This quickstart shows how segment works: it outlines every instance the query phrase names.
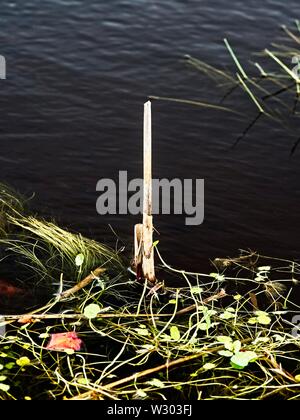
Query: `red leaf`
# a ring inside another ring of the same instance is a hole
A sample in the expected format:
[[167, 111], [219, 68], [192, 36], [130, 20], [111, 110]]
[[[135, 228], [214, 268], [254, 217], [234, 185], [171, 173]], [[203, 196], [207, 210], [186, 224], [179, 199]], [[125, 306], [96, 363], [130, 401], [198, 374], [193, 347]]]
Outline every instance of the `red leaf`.
[[71, 349], [69, 350], [79, 351], [81, 348], [83, 342], [82, 341], [78, 336], [76, 332], [66, 332], [68, 333], [63, 333], [51, 334], [51, 338], [46, 348], [49, 350], [64, 350]]

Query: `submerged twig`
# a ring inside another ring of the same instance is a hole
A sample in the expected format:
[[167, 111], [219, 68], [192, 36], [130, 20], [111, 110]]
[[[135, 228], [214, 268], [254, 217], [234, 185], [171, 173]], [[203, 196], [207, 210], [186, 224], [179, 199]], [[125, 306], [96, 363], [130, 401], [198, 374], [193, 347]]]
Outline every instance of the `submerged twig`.
[[67, 298], [76, 293], [91, 283], [93, 280], [98, 278], [100, 274], [103, 274], [106, 270], [105, 268], [99, 267], [94, 270], [94, 271], [81, 281], [71, 288], [67, 290], [60, 294], [60, 298], [62, 299]]
[[[212, 296], [205, 299], [203, 299], [202, 303], [204, 304], [221, 299], [227, 296], [227, 295], [224, 289], [220, 289], [222, 290], [218, 293]], [[176, 316], [185, 314], [194, 310], [197, 308], [197, 304], [194, 304], [190, 306], [182, 309], [176, 312]]]

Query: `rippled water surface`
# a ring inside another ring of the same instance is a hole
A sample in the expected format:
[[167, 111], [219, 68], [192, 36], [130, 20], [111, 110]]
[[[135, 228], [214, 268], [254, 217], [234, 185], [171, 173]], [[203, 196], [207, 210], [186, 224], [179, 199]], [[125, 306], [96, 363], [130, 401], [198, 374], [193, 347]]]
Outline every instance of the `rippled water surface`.
[[[1, 114], [0, 134], [1, 150], [0, 157], [1, 179], [29, 195], [35, 191], [34, 207], [47, 216], [53, 216], [63, 224], [104, 242], [115, 244], [116, 238], [108, 227], [110, 223], [130, 251], [133, 226], [141, 218], [129, 216], [98, 216], [95, 210], [97, 180], [101, 178], [117, 178], [119, 170], [127, 170], [130, 177], [142, 176], [142, 104], [150, 94], [217, 102], [221, 96], [214, 84], [208, 82], [206, 77], [186, 65], [182, 56], [190, 54], [217, 66], [222, 65], [236, 71], [222, 41], [225, 35], [236, 48], [242, 61], [258, 60], [250, 55], [282, 39], [281, 24], [292, 25], [295, 18], [299, 17], [299, 0], [233, 0], [229, 2], [221, 0], [57, 0], [42, 1], [34, 0], [11, 1], [3, 0], [1, 4], [0, 27], [0, 53], [7, 58], [7, 80], [1, 82], [0, 104]], [[220, 112], [165, 102], [153, 102], [154, 134], [154, 177], [205, 178], [205, 222], [198, 227], [185, 227], [183, 216], [158, 216], [154, 222], [160, 233], [161, 250], [170, 264], [197, 270], [210, 258], [236, 254], [239, 248], [251, 248], [266, 254], [298, 258], [300, 235], [300, 150], [291, 159], [289, 155], [294, 139], [279, 127], [263, 120], [256, 125], [245, 139], [234, 149], [229, 148], [255, 115], [256, 111], [245, 95], [236, 95], [235, 100], [245, 114], [244, 118]]]

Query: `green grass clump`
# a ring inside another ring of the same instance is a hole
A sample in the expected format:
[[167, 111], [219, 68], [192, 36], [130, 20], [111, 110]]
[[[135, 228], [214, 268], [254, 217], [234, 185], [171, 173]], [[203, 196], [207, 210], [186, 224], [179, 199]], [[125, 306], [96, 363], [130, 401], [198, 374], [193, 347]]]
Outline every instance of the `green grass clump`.
[[107, 272], [106, 278], [111, 281], [121, 281], [123, 277], [128, 275], [124, 261], [119, 253], [112, 249], [91, 239], [86, 238], [79, 234], [70, 232], [58, 226], [54, 223], [26, 214], [22, 199], [15, 196], [13, 192], [3, 186], [0, 191], [0, 220], [3, 220], [2, 231], [0, 238], [0, 249], [2, 257], [2, 272], [9, 273], [10, 268], [14, 276], [27, 290], [31, 288], [41, 291], [56, 293], [60, 292], [73, 286], [97, 268], [104, 266]]

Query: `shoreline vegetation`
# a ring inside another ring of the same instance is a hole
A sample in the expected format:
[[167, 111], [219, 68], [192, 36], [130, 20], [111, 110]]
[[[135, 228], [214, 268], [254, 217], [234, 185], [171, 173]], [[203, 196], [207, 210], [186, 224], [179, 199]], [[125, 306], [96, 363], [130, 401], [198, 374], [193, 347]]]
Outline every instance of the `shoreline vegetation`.
[[[300, 143], [300, 136], [298, 120], [300, 113], [299, 105], [300, 99], [300, 22], [296, 20], [292, 30], [283, 25], [281, 28], [285, 36], [280, 43], [273, 42], [270, 47], [254, 54], [250, 63], [242, 63], [236, 50], [228, 39], [224, 38], [224, 44], [233, 63], [234, 67], [233, 71], [213, 66], [195, 57], [188, 55], [184, 56], [188, 67], [203, 75], [212, 82], [213, 87], [221, 96], [219, 102], [211, 103], [200, 100], [154, 96], [150, 96], [150, 99], [178, 103], [233, 114], [244, 119], [245, 115], [235, 104], [239, 103], [236, 95], [240, 92], [248, 97], [250, 105], [256, 112], [255, 116], [246, 126], [244, 130], [232, 144], [234, 149], [250, 132], [257, 123], [263, 118], [280, 127], [295, 140], [291, 148], [290, 155], [294, 155]], [[234, 102], [229, 101], [234, 96]]]
[[[294, 299], [300, 277], [300, 265], [295, 262], [262, 256], [252, 251], [242, 251], [236, 258], [217, 258], [212, 262], [212, 273], [192, 273], [170, 267], [163, 259], [156, 245], [155, 252], [160, 262], [158, 276], [161, 281], [167, 271], [182, 281], [182, 287], [171, 288], [159, 281], [154, 285], [147, 282], [137, 282], [120, 253], [95, 242], [64, 230], [52, 223], [33, 217], [14, 193], [1, 187], [1, 262], [4, 272], [14, 264], [12, 272], [18, 273], [14, 283], [18, 290], [24, 290], [23, 296], [11, 295], [1, 304], [9, 310], [0, 317], [0, 400], [44, 399], [53, 400], [138, 400], [257, 399], [281, 398], [298, 400], [300, 393], [299, 340], [297, 323], [300, 316], [300, 308]], [[32, 307], [12, 313], [13, 304], [19, 299], [19, 306], [31, 303]], [[45, 301], [40, 304], [41, 295]]]
[[[294, 261], [264, 256], [254, 250], [240, 250], [236, 257], [215, 258], [211, 263], [212, 271], [207, 273], [196, 273], [173, 268], [166, 263], [160, 253], [158, 243], [148, 245], [160, 263], [156, 268], [156, 281], [137, 280], [121, 250], [113, 250], [95, 241], [65, 230], [53, 223], [32, 215], [28, 209], [27, 202], [7, 187], [0, 186], [0, 251], [1, 255], [0, 304], [0, 400], [174, 400], [257, 399], [280, 399], [291, 400], [300, 398], [300, 368], [299, 339], [300, 303], [297, 298], [300, 278], [300, 264]], [[297, 108], [300, 92], [300, 80], [281, 60], [299, 52], [300, 37], [284, 28], [286, 35], [297, 44], [292, 50], [277, 45], [277, 51], [265, 50], [265, 54], [278, 66], [278, 72], [272, 73], [255, 64], [260, 73], [256, 79], [249, 77], [227, 39], [225, 43], [239, 73], [235, 76], [188, 56], [188, 63], [223, 85], [228, 90], [221, 103], [239, 86], [248, 95], [260, 114], [241, 136], [245, 136], [258, 119], [263, 116], [281, 122], [284, 115], [268, 103], [271, 98], [286, 109], [286, 102], [279, 97], [284, 92], [296, 94], [296, 101], [293, 109], [288, 108], [288, 115], [298, 116]], [[166, 273], [181, 281], [182, 287], [171, 287], [163, 282]], [[135, 259], [140, 257], [140, 247], [137, 239]], [[222, 104], [210, 107], [228, 111]], [[262, 88], [262, 81], [267, 81], [271, 86]], [[258, 91], [264, 98], [258, 97]]]

